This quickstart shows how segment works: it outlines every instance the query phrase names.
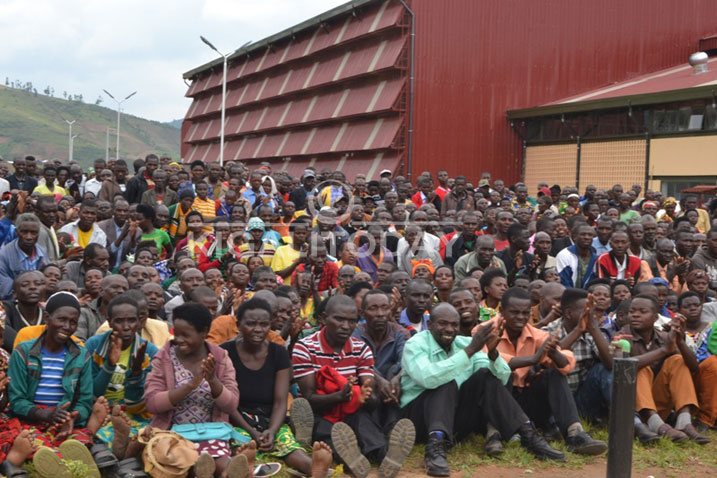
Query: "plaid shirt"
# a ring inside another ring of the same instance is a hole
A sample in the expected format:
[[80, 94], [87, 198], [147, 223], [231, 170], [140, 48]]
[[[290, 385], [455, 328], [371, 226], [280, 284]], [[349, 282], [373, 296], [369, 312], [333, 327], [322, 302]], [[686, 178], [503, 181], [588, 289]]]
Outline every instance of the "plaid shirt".
[[[338, 265], [334, 262], [326, 261], [326, 262], [321, 273], [317, 278], [317, 282], [315, 285], [318, 294], [328, 290], [333, 289], [338, 287]], [[295, 284], [296, 277], [297, 273], [307, 270], [306, 264], [300, 264], [292, 275], [292, 284]]]
[[[586, 377], [593, 365], [599, 362], [599, 357], [598, 350], [593, 338], [589, 333], [585, 332], [574, 342], [570, 348], [572, 351], [576, 362], [575, 366], [571, 372], [567, 374], [566, 378], [572, 392], [575, 393]], [[542, 329], [552, 334], [557, 331], [558, 338], [561, 340], [569, 333], [565, 330], [561, 319], [552, 322]]]

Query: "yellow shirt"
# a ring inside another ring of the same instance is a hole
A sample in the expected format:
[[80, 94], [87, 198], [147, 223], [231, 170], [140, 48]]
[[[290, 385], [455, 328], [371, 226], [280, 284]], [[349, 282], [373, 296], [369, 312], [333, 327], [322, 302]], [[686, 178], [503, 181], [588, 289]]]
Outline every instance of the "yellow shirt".
[[[27, 326], [18, 330], [13, 346], [13, 349], [15, 349], [19, 343], [29, 340], [37, 339], [46, 329], [46, 325], [41, 325]], [[73, 341], [80, 345], [83, 345], [83, 342], [73, 335], [71, 337]]]
[[[274, 272], [278, 272], [292, 265], [300, 256], [300, 251], [295, 250], [292, 245], [288, 245], [280, 246], [275, 252], [271, 263], [271, 267]], [[283, 280], [285, 285], [291, 285], [291, 276], [289, 276]]]
[[93, 231], [93, 229], [91, 229], [87, 231], [82, 231], [79, 227], [78, 230], [78, 236], [77, 241], [80, 247], [86, 248], [89, 243], [89, 241]]
[[[203, 200], [196, 196], [192, 205], [192, 209], [201, 213], [206, 225], [208, 220], [209, 221], [213, 220], [216, 216], [216, 203], [214, 200], [208, 199]], [[213, 228], [210, 224], [204, 226], [204, 232], [211, 233]]]
[[120, 357], [111, 376], [110, 381], [104, 393], [105, 398], [112, 404], [116, 404], [120, 403], [124, 400], [125, 382], [126, 373], [129, 368], [130, 357], [131, 353], [131, 346], [121, 351]]

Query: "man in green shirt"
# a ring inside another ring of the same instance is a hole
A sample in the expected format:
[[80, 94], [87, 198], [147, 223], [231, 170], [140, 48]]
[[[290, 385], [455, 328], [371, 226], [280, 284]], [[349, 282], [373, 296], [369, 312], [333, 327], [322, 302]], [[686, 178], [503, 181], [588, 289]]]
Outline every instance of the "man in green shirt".
[[496, 348], [502, 334], [502, 325], [495, 329], [492, 322], [482, 326], [471, 337], [457, 336], [460, 326], [460, 315], [451, 304], [441, 303], [433, 307], [427, 330], [418, 333], [407, 342], [403, 351], [400, 404], [403, 416], [411, 419], [415, 425], [417, 439], [427, 442], [425, 449], [425, 463], [428, 476], [449, 476], [450, 472], [446, 458], [446, 443], [467, 438], [471, 433], [487, 429], [486, 451], [490, 456], [502, 453], [501, 438], [507, 439], [516, 433], [520, 433], [522, 446], [540, 458], [563, 460], [564, 454], [551, 448], [545, 440], [537, 434], [533, 425], [505, 386], [511, 374], [509, 366], [501, 357]]
[[155, 228], [154, 223], [156, 216], [155, 210], [151, 207], [145, 204], [139, 204], [136, 211], [139, 227], [142, 233], [140, 241], [154, 241], [160, 254], [160, 261], [172, 255], [172, 247], [171, 240], [168, 234], [160, 229]]

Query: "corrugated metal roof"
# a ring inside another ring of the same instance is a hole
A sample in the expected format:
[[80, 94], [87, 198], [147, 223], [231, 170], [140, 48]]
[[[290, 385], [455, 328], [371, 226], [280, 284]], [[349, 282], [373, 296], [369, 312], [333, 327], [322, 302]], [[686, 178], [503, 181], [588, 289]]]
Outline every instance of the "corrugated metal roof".
[[519, 118], [549, 115], [572, 112], [614, 108], [620, 106], [654, 104], [685, 99], [707, 98], [714, 96], [717, 91], [717, 57], [708, 60], [708, 71], [700, 74], [695, 74], [695, 69], [686, 63], [673, 67], [640, 76], [626, 81], [620, 82], [558, 100], [538, 107], [508, 111], [508, 118]]

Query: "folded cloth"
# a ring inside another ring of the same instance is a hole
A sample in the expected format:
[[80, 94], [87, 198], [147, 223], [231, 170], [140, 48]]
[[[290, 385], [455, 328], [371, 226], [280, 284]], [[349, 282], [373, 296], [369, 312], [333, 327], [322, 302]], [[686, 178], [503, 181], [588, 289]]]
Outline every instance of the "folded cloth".
[[[342, 375], [335, 369], [325, 364], [320, 370], [316, 372], [316, 384], [317, 394], [323, 395], [327, 395], [341, 391], [348, 384], [348, 379]], [[330, 422], [335, 423], [343, 420], [343, 418], [356, 412], [360, 406], [359, 399], [361, 392], [359, 385], [354, 385], [353, 388], [351, 398], [348, 402], [344, 402], [331, 408], [323, 417]]]

